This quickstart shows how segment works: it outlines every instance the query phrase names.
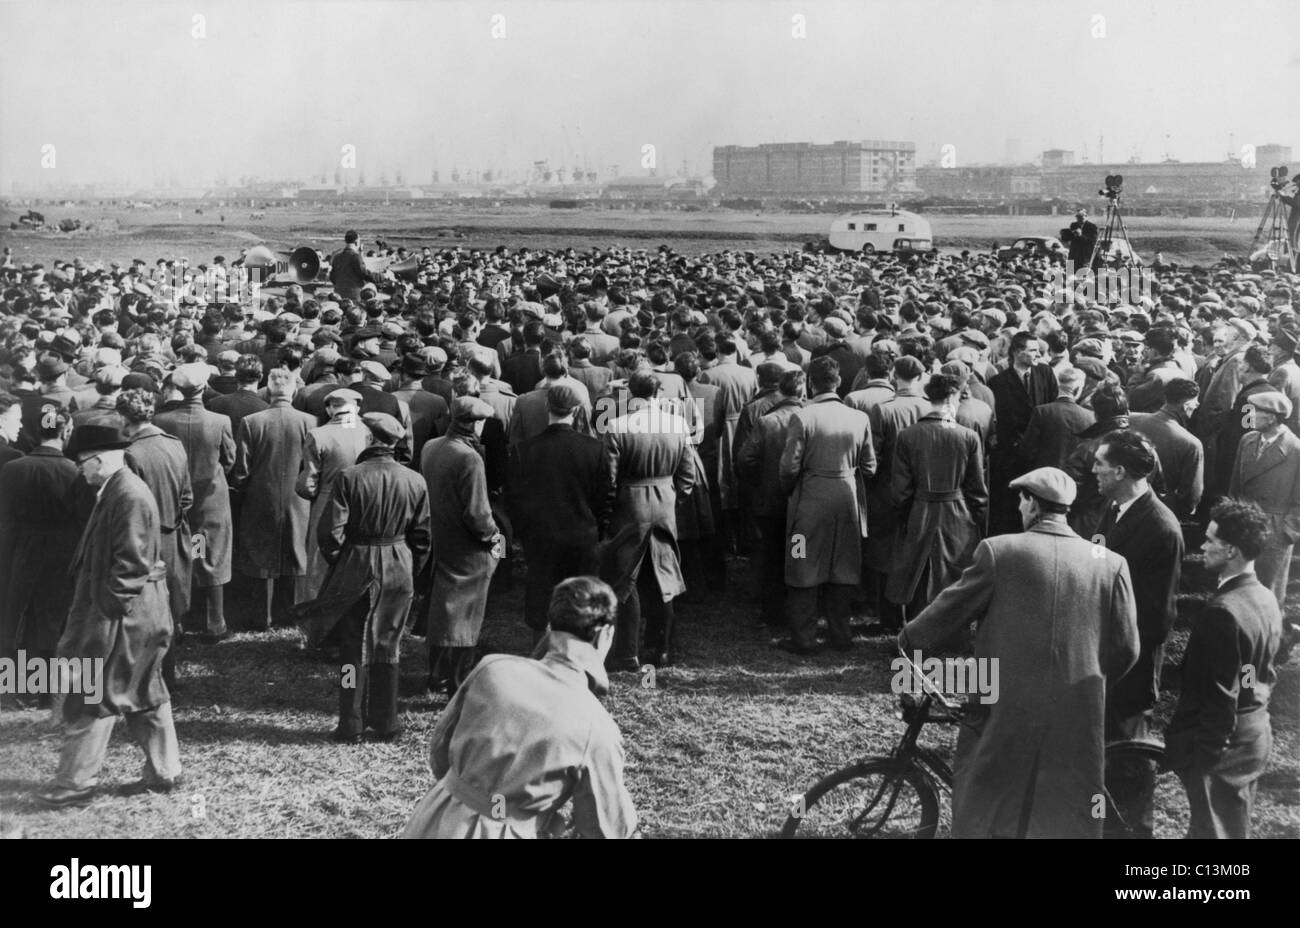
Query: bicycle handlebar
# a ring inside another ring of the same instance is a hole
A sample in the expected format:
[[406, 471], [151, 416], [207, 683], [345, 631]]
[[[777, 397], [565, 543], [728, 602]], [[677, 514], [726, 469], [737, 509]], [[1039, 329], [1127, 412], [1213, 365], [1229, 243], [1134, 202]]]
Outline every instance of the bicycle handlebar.
[[930, 683], [923, 671], [916, 665], [901, 647], [897, 647], [897, 651], [902, 658], [907, 661], [917, 679], [921, 681], [923, 693], [931, 697], [945, 708], [951, 712], [960, 712], [962, 708], [962, 703], [952, 701], [939, 689]]

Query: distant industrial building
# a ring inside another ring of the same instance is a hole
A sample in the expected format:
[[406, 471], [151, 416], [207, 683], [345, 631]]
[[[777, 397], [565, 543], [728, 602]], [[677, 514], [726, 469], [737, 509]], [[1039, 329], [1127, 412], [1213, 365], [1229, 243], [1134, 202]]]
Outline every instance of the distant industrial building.
[[732, 145], [716, 147], [713, 152], [713, 175], [723, 195], [770, 195], [811, 196], [901, 193], [916, 192], [916, 147], [914, 142], [869, 140], [856, 142], [838, 141], [829, 144], [795, 143], [762, 144], [750, 147]]

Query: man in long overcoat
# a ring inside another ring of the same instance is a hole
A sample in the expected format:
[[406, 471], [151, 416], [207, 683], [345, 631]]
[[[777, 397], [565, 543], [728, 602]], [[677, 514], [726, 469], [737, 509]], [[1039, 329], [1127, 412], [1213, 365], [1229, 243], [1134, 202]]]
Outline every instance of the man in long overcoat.
[[339, 723], [331, 738], [342, 743], [356, 743], [367, 726], [382, 740], [392, 740], [402, 732], [397, 713], [400, 642], [414, 592], [414, 579], [429, 551], [429, 510], [427, 488], [420, 477], [396, 461], [395, 450], [407, 431], [396, 419], [384, 413], [366, 413], [362, 420], [374, 442], [335, 481], [316, 533], [322, 556], [332, 566], [317, 600], [294, 610], [308, 627], [309, 640], [319, 640], [337, 624], [340, 647]]
[[1279, 608], [1283, 612], [1294, 544], [1300, 537], [1300, 440], [1284, 424], [1291, 412], [1289, 400], [1279, 392], [1267, 391], [1252, 395], [1253, 423], [1258, 430], [1249, 432], [1241, 438], [1228, 489], [1229, 495], [1256, 503], [1269, 518], [1271, 534], [1255, 564], [1259, 580], [1273, 592]]
[[262, 596], [257, 599], [258, 614], [252, 618], [253, 628], [266, 628], [283, 615], [294, 602], [295, 578], [305, 575], [307, 566], [306, 545], [310, 505], [294, 492], [308, 435], [317, 425], [314, 417], [291, 406], [297, 382], [292, 371], [281, 369], [271, 371], [268, 380], [270, 408], [243, 418], [236, 433], [236, 461], [230, 475], [230, 485], [242, 493], [244, 510], [251, 515], [241, 522], [234, 564], [241, 574], [261, 580]]
[[872, 447], [876, 468], [873, 478], [867, 481], [867, 533], [863, 548], [866, 577], [865, 590], [869, 604], [879, 610], [882, 625], [895, 631], [902, 626], [902, 613], [886, 596], [887, 576], [892, 568], [899, 518], [891, 499], [893, 457], [898, 436], [906, 428], [914, 424], [931, 409], [922, 392], [923, 365], [911, 355], [898, 358], [892, 367], [896, 393], [871, 408], [869, 414]]
[[916, 651], [936, 648], [974, 620], [979, 622], [974, 644], [975, 660], [998, 660], [999, 691], [991, 704], [968, 701], [954, 763], [953, 837], [1101, 837], [1103, 820], [1093, 814], [1104, 783], [1104, 705], [1107, 679], [1122, 676], [1138, 656], [1138, 635], [1130, 574], [1122, 557], [1076, 536], [1063, 519], [1077, 491], [1073, 479], [1055, 468], [1040, 468], [1014, 480], [1011, 489], [1020, 491], [1025, 533], [987, 538], [978, 544], [971, 567], [901, 632], [897, 644], [910, 661]]
[[161, 676], [162, 660], [171, 640], [164, 565], [161, 559], [158, 509], [149, 488], [125, 465], [124, 450], [129, 443], [119, 420], [84, 424], [65, 452], [77, 459], [82, 475], [99, 495], [72, 560], [73, 596], [66, 627], [57, 647], [58, 658], [103, 660], [98, 690], [83, 672], [79, 686], [68, 684], [62, 712], [66, 727], [58, 771], [51, 786], [36, 796], [45, 805], [60, 807], [85, 803], [93, 797], [116, 719], [125, 715], [132, 737], [146, 753], [144, 776], [133, 789], [170, 791], [182, 773], [168, 692]]
[[306, 545], [307, 569], [295, 598], [299, 603], [316, 599], [330, 567], [321, 554], [316, 538], [321, 517], [332, 493], [333, 483], [344, 469], [353, 465], [362, 451], [371, 443], [370, 431], [361, 424], [358, 415], [361, 399], [360, 394], [350, 389], [341, 389], [331, 393], [325, 403], [330, 422], [309, 431], [305, 440], [301, 464], [294, 490], [298, 496], [310, 502]]
[[892, 470], [892, 503], [900, 514], [901, 529], [886, 595], [913, 617], [940, 592], [952, 584], [970, 562], [988, 499], [984, 477], [981, 444], [977, 434], [954, 421], [961, 388], [958, 379], [938, 373], [924, 387], [933, 409], [898, 435]]
[[785, 446], [786, 429], [791, 418], [804, 406], [806, 399], [805, 375], [802, 370], [786, 371], [780, 379], [780, 401], [757, 419], [736, 460], [736, 470], [739, 478], [754, 487], [752, 505], [760, 536], [758, 575], [760, 579], [761, 615], [766, 625], [777, 626], [785, 624], [786, 589], [784, 575], [788, 497], [780, 481], [780, 462]]
[[[0, 470], [0, 657], [14, 659], [19, 648], [42, 659], [53, 656], [67, 617], [73, 591], [66, 576], [86, 517], [93, 505], [93, 491], [79, 478], [76, 465], [63, 455], [64, 441], [69, 434], [69, 412], [56, 405], [33, 434], [40, 443], [28, 454]], [[10, 694], [0, 694], [8, 702]]]
[[839, 367], [832, 357], [814, 359], [809, 370], [812, 398], [790, 418], [780, 464], [780, 484], [789, 494], [784, 572], [790, 638], [778, 644], [785, 650], [801, 655], [815, 652], [818, 592], [824, 593], [831, 647], [846, 651], [852, 646], [849, 622], [852, 593], [861, 578], [862, 539], [867, 534], [866, 481], [877, 471], [869, 415], [845, 405], [839, 394]]
[[494, 416], [491, 406], [475, 397], [461, 396], [452, 403], [452, 426], [448, 434], [426, 443], [420, 469], [427, 484], [430, 505], [432, 541], [431, 566], [433, 579], [428, 612], [429, 689], [447, 688], [453, 694], [471, 670], [485, 614], [491, 579], [504, 552], [504, 539], [494, 519], [488, 493], [485, 466], [477, 436], [484, 421]]
[[628, 413], [609, 422], [603, 438], [615, 499], [609, 541], [604, 550], [602, 576], [613, 588], [620, 601], [618, 627], [607, 665], [612, 671], [635, 670], [639, 665], [643, 606], [646, 610], [645, 640], [652, 659], [657, 664], [671, 663], [677, 655], [673, 600], [685, 590], [677, 541], [676, 510], [678, 497], [691, 493], [697, 484], [690, 424], [657, 400], [661, 382], [655, 373], [643, 369], [629, 377]]
[[201, 601], [204, 630], [199, 640], [214, 642], [229, 636], [224, 613], [224, 587], [231, 579], [233, 546], [230, 499], [226, 475], [233, 466], [235, 447], [229, 417], [207, 411], [201, 402], [211, 369], [203, 362], [178, 366], [171, 376], [172, 387], [181, 394], [180, 406], [155, 414], [154, 425], [181, 440], [186, 452], [194, 501], [188, 517], [191, 539], [193, 587], [197, 592], [191, 614], [198, 613]]
[[133, 388], [125, 391], [118, 397], [117, 410], [125, 421], [125, 433], [131, 440], [125, 455], [126, 465], [144, 481], [153, 495], [159, 511], [161, 542], [161, 558], [165, 563], [173, 640], [164, 659], [163, 675], [170, 692], [175, 690], [175, 652], [182, 633], [181, 622], [190, 608], [192, 573], [192, 546], [187, 517], [194, 500], [186, 451], [180, 440], [152, 425], [155, 412], [156, 394], [147, 389]]
[[718, 462], [717, 479], [724, 524], [719, 527], [731, 548], [741, 548], [745, 546], [743, 527], [740, 522], [740, 490], [734, 473], [735, 437], [743, 408], [757, 392], [757, 376], [753, 370], [738, 363], [736, 345], [731, 339], [723, 338], [718, 341], [718, 362], [699, 374], [700, 381], [720, 387], [716, 417], [719, 423]]

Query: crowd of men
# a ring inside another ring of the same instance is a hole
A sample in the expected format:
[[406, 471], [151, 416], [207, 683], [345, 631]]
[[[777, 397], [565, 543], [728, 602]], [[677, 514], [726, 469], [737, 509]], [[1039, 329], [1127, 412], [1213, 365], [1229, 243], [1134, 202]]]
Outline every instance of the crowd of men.
[[[340, 662], [338, 741], [397, 737], [397, 665], [406, 629], [428, 640], [429, 688], [455, 695], [472, 672], [495, 573], [526, 571], [522, 617], [543, 649], [556, 646], [554, 590], [576, 577], [599, 578], [613, 593], [599, 654], [611, 674], [682, 660], [683, 616], [721, 596], [727, 571], [747, 571], [757, 620], [786, 633], [773, 644], [798, 657], [854, 648], [853, 616], [869, 615], [911, 645], [970, 649], [989, 657], [1019, 655], [1026, 672], [992, 713], [972, 763], [958, 763], [966, 834], [1092, 833], [1080, 809], [1051, 810], [1062, 797], [1097, 791], [1103, 741], [1149, 736], [1188, 538], [1205, 539], [1206, 558], [1257, 576], [1269, 601], [1249, 591], [1252, 620], [1216, 597], [1218, 648], [1192, 635], [1182, 686], [1205, 704], [1179, 717], [1196, 747], [1180, 761], [1199, 833], [1248, 834], [1254, 783], [1266, 762], [1268, 690], [1298, 633], [1281, 619], [1294, 543], [1300, 538], [1300, 326], [1293, 305], [1295, 274], [1165, 265], [1146, 291], [1114, 304], [1062, 286], [1049, 260], [968, 253], [905, 259], [812, 253], [680, 255], [670, 250], [422, 250], [406, 280], [368, 271], [358, 234], [349, 232], [324, 284], [214, 304], [201, 301], [232, 273], [223, 260], [15, 266], [6, 254], [0, 333], [0, 653], [104, 657], [115, 665], [102, 706], [63, 703], [69, 733], [48, 804], [73, 805], [91, 796], [115, 717], [126, 714], [150, 760], [140, 789], [171, 789], [180, 775], [168, 701], [175, 686], [174, 642], [183, 632], [215, 645], [231, 633], [294, 622]], [[1047, 616], [1087, 638], [1115, 623], [1110, 659], [1045, 664], [1032, 658], [1042, 639], [1015, 625]], [[1103, 772], [1115, 799], [1150, 831], [1149, 770]], [[568, 623], [596, 641], [601, 591], [584, 587]], [[994, 792], [1043, 797], [1036, 817], [1010, 812]], [[1026, 604], [1024, 589], [1047, 558], [1058, 567]], [[1255, 671], [1251, 691], [1227, 684], [1249, 662]]]

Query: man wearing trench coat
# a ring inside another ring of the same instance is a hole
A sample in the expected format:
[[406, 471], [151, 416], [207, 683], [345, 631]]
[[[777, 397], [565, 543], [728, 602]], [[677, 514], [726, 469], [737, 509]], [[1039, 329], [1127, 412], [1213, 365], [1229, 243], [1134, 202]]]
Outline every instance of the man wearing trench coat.
[[103, 660], [100, 692], [95, 693], [83, 673], [79, 692], [68, 692], [62, 708], [66, 727], [58, 771], [51, 787], [37, 796], [43, 804], [58, 807], [79, 804], [92, 798], [117, 717], [125, 716], [132, 736], [147, 755], [143, 778], [135, 787], [141, 790], [171, 790], [182, 772], [168, 693], [161, 674], [163, 657], [171, 642], [171, 624], [160, 544], [158, 508], [146, 483], [125, 466], [123, 451], [129, 443], [119, 420], [82, 425], [65, 453], [76, 458], [87, 483], [98, 489], [98, 498], [70, 564], [74, 587], [67, 624], [57, 648], [58, 658]]
[[266, 628], [294, 602], [294, 579], [307, 573], [306, 541], [311, 505], [294, 492], [308, 435], [316, 426], [314, 416], [292, 408], [293, 373], [282, 370], [272, 371], [268, 380], [271, 402], [269, 409], [245, 417], [237, 428], [235, 465], [230, 476], [231, 486], [242, 493], [242, 504], [249, 517], [240, 520], [234, 566], [245, 576], [260, 579], [263, 595], [255, 605], [258, 613], [251, 617], [253, 628]]
[[457, 397], [452, 406], [452, 426], [448, 434], [425, 444], [420, 468], [427, 485], [431, 517], [432, 547], [431, 562], [433, 582], [429, 598], [428, 631], [430, 689], [447, 688], [453, 695], [472, 668], [485, 614], [491, 579], [504, 552], [504, 540], [494, 519], [488, 493], [485, 466], [477, 436], [480, 424], [494, 416], [491, 406], [475, 397]]
[[228, 634], [224, 612], [223, 587], [231, 580], [233, 543], [231, 507], [226, 475], [233, 466], [235, 446], [229, 417], [207, 411], [201, 402], [210, 370], [204, 363], [180, 365], [172, 374], [172, 385], [181, 392], [182, 402], [178, 407], [157, 414], [153, 422], [158, 428], [180, 439], [186, 451], [194, 499], [189, 515], [189, 527], [192, 534], [192, 575], [194, 587], [202, 592], [199, 597], [203, 603], [206, 635], [211, 639], [220, 639]]
[[973, 647], [976, 661], [998, 660], [999, 692], [990, 704], [968, 699], [954, 764], [953, 837], [1101, 837], [1104, 818], [1095, 816], [1096, 797], [1104, 794], [1104, 710], [1107, 678], [1120, 678], [1138, 659], [1138, 635], [1131, 579], [1125, 559], [1076, 535], [1063, 518], [1077, 491], [1073, 479], [1056, 468], [1040, 468], [1012, 481], [1010, 489], [1022, 492], [1020, 507], [1026, 531], [983, 539], [976, 548], [972, 565], [899, 634], [899, 648], [912, 661], [916, 650], [934, 649], [974, 621], [979, 622]]
[[979, 538], [988, 498], [984, 478], [981, 443], [977, 434], [953, 420], [961, 388], [956, 378], [937, 373], [924, 388], [934, 408], [898, 436], [891, 475], [893, 504], [900, 514], [901, 529], [886, 593], [891, 602], [906, 607], [907, 615], [914, 616], [940, 592], [954, 582], [969, 562]]
[[818, 593], [824, 590], [831, 646], [841, 651], [851, 648], [849, 625], [852, 589], [860, 582], [862, 541], [867, 532], [866, 482], [876, 471], [869, 416], [844, 404], [838, 393], [839, 367], [832, 357], [814, 359], [809, 370], [812, 398], [790, 418], [780, 463], [780, 481], [789, 496], [784, 574], [787, 591], [787, 616], [792, 637], [778, 646], [799, 655], [814, 652]]
[[381, 740], [392, 740], [402, 731], [397, 712], [400, 641], [414, 593], [414, 576], [421, 568], [429, 549], [429, 505], [425, 481], [395, 460], [395, 447], [406, 436], [405, 427], [386, 413], [367, 413], [362, 420], [375, 441], [338, 476], [319, 524], [317, 538], [323, 558], [332, 566], [317, 600], [294, 611], [310, 625], [310, 637], [317, 640], [337, 624], [339, 630], [341, 675], [339, 694], [340, 718], [332, 740], [347, 743], [358, 741], [364, 728], [371, 727]]

